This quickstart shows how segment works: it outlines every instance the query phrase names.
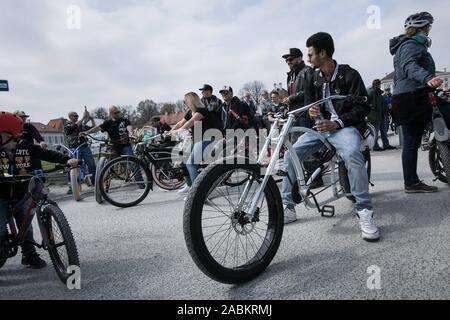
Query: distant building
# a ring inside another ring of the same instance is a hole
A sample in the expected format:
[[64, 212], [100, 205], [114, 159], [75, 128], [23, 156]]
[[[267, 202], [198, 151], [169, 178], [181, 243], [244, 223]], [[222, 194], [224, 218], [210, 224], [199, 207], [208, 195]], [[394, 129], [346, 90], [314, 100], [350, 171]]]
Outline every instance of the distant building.
[[56, 148], [55, 145], [60, 144], [66, 144], [66, 141], [64, 133], [64, 127], [66, 120], [62, 118], [58, 119], [50, 120], [47, 126], [39, 122], [31, 122], [36, 128], [42, 136], [48, 145], [50, 149], [54, 150]]
[[[446, 68], [444, 68], [444, 71], [438, 71], [436, 72], [436, 76], [442, 79], [444, 83], [441, 87], [441, 89], [445, 90], [449, 90], [450, 88], [450, 73], [449, 71], [448, 73]], [[394, 72], [389, 73], [391, 74], [386, 74], [386, 76], [385, 77], [381, 79], [381, 89], [384, 90], [388, 88], [390, 88], [392, 93], [393, 92], [394, 82]]]

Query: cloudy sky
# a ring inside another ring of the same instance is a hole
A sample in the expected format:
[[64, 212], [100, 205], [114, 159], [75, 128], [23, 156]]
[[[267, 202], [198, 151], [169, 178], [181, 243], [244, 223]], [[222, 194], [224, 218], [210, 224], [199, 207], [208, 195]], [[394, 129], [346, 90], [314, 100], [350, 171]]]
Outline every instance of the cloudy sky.
[[[450, 68], [449, 42], [450, 20], [450, 1], [404, 0], [400, 1], [374, 0], [330, 1], [318, 0], [83, 0], [3, 0], [0, 15], [0, 78], [9, 80], [11, 92], [0, 92], [0, 108], [8, 111], [23, 108], [32, 116], [32, 120], [46, 123], [49, 119], [65, 116], [72, 108], [80, 112], [85, 104], [91, 109], [112, 104], [137, 105], [141, 100], [150, 99], [160, 102], [181, 100], [186, 92], [199, 89], [203, 83], [210, 83], [216, 88], [228, 84], [239, 90], [246, 81], [261, 80], [271, 89], [274, 82], [285, 82], [287, 67], [281, 56], [291, 47], [298, 47], [305, 53], [305, 41], [313, 32], [324, 31], [331, 33], [335, 40], [337, 61], [351, 65], [360, 71], [367, 85], [374, 79], [392, 71], [392, 59], [388, 51], [388, 39], [401, 33], [404, 20], [409, 14], [420, 11], [430, 11], [436, 18], [432, 33], [433, 45], [431, 50], [439, 69]], [[368, 28], [367, 22], [372, 20], [368, 8], [374, 5], [380, 8], [380, 28]], [[68, 9], [72, 4], [80, 8], [80, 29], [76, 29], [76, 14]]]

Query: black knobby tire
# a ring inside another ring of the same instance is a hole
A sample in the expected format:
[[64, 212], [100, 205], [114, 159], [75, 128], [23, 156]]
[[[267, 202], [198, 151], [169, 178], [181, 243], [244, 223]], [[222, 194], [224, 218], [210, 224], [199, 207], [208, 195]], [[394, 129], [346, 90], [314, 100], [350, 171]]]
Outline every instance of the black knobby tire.
[[[171, 191], [179, 189], [186, 184], [186, 180], [183, 174], [182, 180], [178, 180], [175, 182], [168, 182], [163, 175], [167, 174], [167, 170], [178, 170], [173, 168], [173, 163], [167, 161], [165, 162], [156, 162], [152, 163], [151, 167], [151, 171], [153, 179], [156, 185], [160, 188], [164, 190]], [[181, 178], [181, 173], [180, 176]]]
[[[347, 199], [348, 199], [354, 203], [356, 202], [356, 200], [354, 196], [353, 196], [351, 192], [351, 188], [348, 176], [348, 172], [344, 162], [340, 160], [338, 167], [339, 179], [341, 187]], [[371, 149], [367, 148], [362, 153], [364, 158], [368, 176], [369, 183], [370, 182], [371, 174], [371, 161], [370, 150]]]
[[437, 142], [437, 147], [439, 151], [442, 163], [443, 168], [448, 182], [448, 177], [450, 177], [450, 146], [449, 141], [442, 142], [438, 141]]
[[[65, 285], [70, 275], [67, 271], [69, 266], [80, 266], [78, 253], [72, 232], [68, 222], [60, 208], [54, 205], [47, 205], [43, 210], [43, 215], [44, 223], [43, 225], [49, 238], [50, 247], [48, 249], [51, 260], [58, 276]], [[63, 244], [57, 238], [62, 238]]]
[[[188, 250], [193, 260], [200, 270], [212, 279], [224, 283], [231, 284], [242, 283], [252, 280], [264, 271], [273, 259], [279, 247], [284, 228], [282, 200], [276, 184], [271, 176], [264, 192], [264, 199], [261, 205], [264, 214], [264, 200], [267, 205], [267, 223], [248, 223], [249, 228], [254, 231], [258, 242], [262, 240], [262, 244], [258, 247], [254, 241], [252, 245], [254, 254], [246, 263], [232, 267], [226, 266], [227, 253], [223, 259], [223, 263], [214, 258], [212, 252], [220, 242], [219, 250], [226, 241], [221, 239], [210, 252], [208, 245], [212, 247], [213, 243], [206, 244], [211, 239], [206, 239], [210, 234], [205, 235], [207, 227], [202, 228], [202, 223], [208, 223], [203, 220], [216, 218], [202, 218], [208, 215], [207, 209], [206, 198], [216, 187], [221, 185], [220, 180], [224, 178], [229, 170], [244, 170], [252, 175], [256, 179], [260, 178], [260, 168], [256, 165], [236, 165], [214, 164], [207, 167], [197, 178], [187, 198], [184, 210], [183, 222], [184, 234]], [[237, 245], [239, 251], [239, 242], [243, 243], [238, 233], [237, 227], [233, 226], [230, 211], [230, 216], [218, 214], [225, 221], [223, 225], [229, 226], [226, 252], [228, 252], [229, 236], [234, 231], [232, 237], [238, 238]], [[266, 225], [268, 230], [257, 228], [256, 224], [260, 227]], [[236, 258], [236, 251], [229, 254], [232, 255]], [[237, 253], [237, 260], [239, 260], [239, 253]], [[227, 231], [220, 231], [220, 227], [217, 233]], [[266, 214], [260, 216], [265, 218]]]
[[100, 189], [99, 184], [101, 172], [105, 166], [107, 161], [107, 158], [105, 157], [101, 157], [98, 162], [97, 164], [95, 180], [95, 187], [94, 191], [96, 202], [100, 204], [104, 202]]
[[[107, 163], [101, 172], [100, 176], [99, 187], [102, 197], [109, 203], [117, 207], [126, 208], [135, 206], [140, 203], [146, 198], [150, 191], [152, 187], [152, 182], [153, 182], [150, 171], [147, 164], [141, 160], [133, 156], [122, 156], [111, 161]], [[105, 181], [109, 178], [107, 176], [112, 168], [122, 162], [132, 163], [132, 166], [137, 166], [142, 174], [143, 171], [146, 176], [147, 180], [141, 183], [144, 185], [144, 189], [138, 198], [129, 202], [121, 201], [120, 202], [112, 198], [111, 196], [113, 188], [110, 181]]]
[[429, 156], [429, 165], [432, 172], [438, 180], [439, 180], [444, 183], [448, 183], [448, 180], [443, 167], [443, 162], [440, 150], [437, 145], [437, 143], [435, 139], [433, 139], [430, 144], [430, 148], [428, 156]]

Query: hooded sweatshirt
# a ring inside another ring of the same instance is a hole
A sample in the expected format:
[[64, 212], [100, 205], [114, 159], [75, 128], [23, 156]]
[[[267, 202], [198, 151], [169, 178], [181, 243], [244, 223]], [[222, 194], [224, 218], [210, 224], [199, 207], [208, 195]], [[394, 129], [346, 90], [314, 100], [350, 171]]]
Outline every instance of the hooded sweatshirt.
[[419, 88], [425, 86], [427, 82], [435, 77], [436, 69], [434, 60], [428, 51], [428, 44], [429, 38], [424, 34], [419, 33], [413, 36], [401, 35], [390, 40], [390, 52], [394, 57], [394, 65], [395, 71], [393, 96], [414, 91]]

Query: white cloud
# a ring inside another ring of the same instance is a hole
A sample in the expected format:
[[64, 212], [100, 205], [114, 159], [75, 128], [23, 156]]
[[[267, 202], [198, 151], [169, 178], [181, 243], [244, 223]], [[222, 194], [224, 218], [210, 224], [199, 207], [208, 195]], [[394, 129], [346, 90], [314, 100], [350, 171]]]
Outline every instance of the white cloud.
[[[388, 51], [389, 38], [401, 32], [401, 26], [407, 14], [432, 7], [437, 20], [432, 35], [435, 43], [431, 49], [439, 67], [449, 66], [448, 55], [449, 5], [436, 0], [425, 3], [417, 1], [373, 1], [382, 8], [382, 30], [366, 29], [367, 7], [373, 3], [365, 0], [333, 2], [322, 0], [295, 1], [257, 0], [246, 1], [230, 0], [219, 1], [205, 0], [186, 1], [178, 0], [128, 0], [124, 1], [80, 0], [25, 0], [21, 1], [5, 0], [0, 18], [0, 51], [2, 55], [0, 62], [1, 77], [10, 80], [11, 93], [0, 94], [0, 107], [10, 110], [23, 106], [35, 120], [45, 122], [50, 118], [65, 116], [69, 110], [87, 105], [91, 108], [113, 104], [136, 104], [147, 97], [157, 101], [177, 101], [188, 91], [196, 90], [204, 83], [210, 83], [216, 88], [226, 84], [232, 85], [237, 93], [243, 83], [254, 80], [261, 80], [270, 88], [273, 82], [285, 82], [287, 68], [280, 56], [291, 47], [298, 47], [304, 51], [306, 38], [317, 31], [327, 31], [333, 34], [336, 44], [336, 59], [356, 67], [367, 82], [392, 70], [392, 59]], [[66, 27], [66, 8], [73, 4], [81, 6], [81, 30], [70, 31]]]

